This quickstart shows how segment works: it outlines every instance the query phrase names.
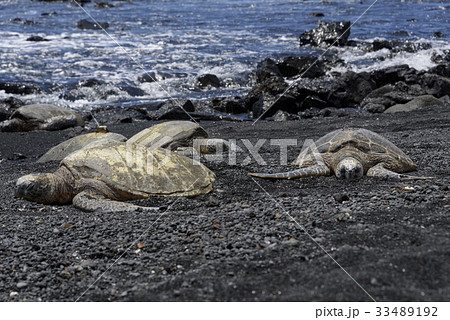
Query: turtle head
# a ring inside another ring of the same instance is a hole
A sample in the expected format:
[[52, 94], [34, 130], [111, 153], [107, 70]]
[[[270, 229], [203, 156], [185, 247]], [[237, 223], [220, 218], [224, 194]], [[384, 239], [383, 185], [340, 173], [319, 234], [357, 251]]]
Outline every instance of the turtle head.
[[66, 204], [71, 202], [72, 198], [72, 192], [67, 187], [67, 185], [61, 177], [51, 173], [41, 173], [37, 174], [32, 174], [24, 176], [18, 179], [16, 185], [15, 196], [39, 203], [48, 204]]
[[360, 161], [352, 157], [347, 157], [340, 161], [337, 166], [335, 174], [339, 179], [354, 180], [361, 178], [363, 175], [363, 167]]

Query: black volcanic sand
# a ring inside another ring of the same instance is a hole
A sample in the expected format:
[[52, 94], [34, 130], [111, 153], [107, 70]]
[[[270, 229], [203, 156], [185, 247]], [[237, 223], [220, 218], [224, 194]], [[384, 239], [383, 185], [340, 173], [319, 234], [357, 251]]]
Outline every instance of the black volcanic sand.
[[[246, 173], [257, 171], [285, 171], [292, 167], [279, 165], [279, 147], [264, 143], [260, 155], [270, 166], [259, 165], [253, 160], [248, 164], [239, 157], [236, 165], [230, 166], [226, 163], [206, 163], [217, 175], [214, 193], [194, 198], [155, 198], [134, 202], [141, 205], [162, 207], [159, 213], [140, 212], [124, 214], [86, 213], [69, 206], [46, 206], [13, 198], [15, 180], [26, 173], [54, 171], [58, 163], [35, 164], [36, 159], [54, 145], [82, 131], [74, 129], [56, 132], [0, 133], [0, 181], [2, 189], [0, 196], [0, 301], [198, 301], [371, 301], [448, 301], [450, 297], [450, 207], [449, 196], [450, 174], [450, 105], [407, 113], [391, 115], [377, 114], [356, 117], [322, 118], [289, 122], [259, 122], [253, 126], [248, 122], [200, 122], [213, 137], [247, 139], [255, 144], [257, 138], [298, 138], [299, 146], [289, 148], [288, 161], [293, 160], [301, 149], [303, 141], [308, 138], [316, 139], [329, 131], [346, 126], [362, 127], [381, 133], [405, 151], [420, 166], [415, 175], [438, 177], [434, 180], [400, 181], [366, 177], [358, 182], [339, 181], [334, 177], [326, 177], [290, 180], [252, 180]], [[110, 130], [129, 136], [154, 123], [143, 121], [129, 124], [110, 125]]]

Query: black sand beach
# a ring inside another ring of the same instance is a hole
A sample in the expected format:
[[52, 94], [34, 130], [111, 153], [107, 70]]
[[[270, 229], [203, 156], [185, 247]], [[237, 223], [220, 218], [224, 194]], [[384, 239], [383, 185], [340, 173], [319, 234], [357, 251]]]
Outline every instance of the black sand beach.
[[[246, 173], [268, 170], [285, 171], [291, 167], [279, 165], [279, 147], [265, 143], [259, 152], [269, 166], [260, 166], [253, 159], [247, 164], [238, 160], [236, 164], [204, 162], [217, 176], [214, 193], [193, 198], [153, 198], [135, 202], [144, 206], [160, 206], [159, 213], [138, 212], [127, 214], [85, 213], [70, 206], [42, 205], [14, 198], [14, 183], [20, 176], [33, 172], [52, 172], [58, 167], [58, 163], [36, 164], [36, 160], [52, 146], [80, 133], [82, 129], [68, 129], [57, 132], [0, 133], [0, 301], [373, 301], [448, 301], [450, 297], [450, 205], [449, 198], [450, 176], [450, 104], [402, 113], [335, 116], [284, 122], [222, 122], [203, 121], [199, 123], [214, 137], [228, 139], [249, 139], [254, 144], [256, 139], [297, 138], [300, 145], [289, 148], [288, 161], [293, 160], [298, 154], [305, 139], [315, 139], [332, 130], [344, 127], [363, 127], [381, 134], [396, 144], [418, 164], [417, 176], [435, 176], [434, 180], [412, 181], [397, 181], [366, 177], [356, 182], [339, 181], [334, 177], [326, 177], [290, 180], [253, 180]], [[121, 133], [128, 137], [156, 122], [142, 120], [108, 126], [110, 131]]]

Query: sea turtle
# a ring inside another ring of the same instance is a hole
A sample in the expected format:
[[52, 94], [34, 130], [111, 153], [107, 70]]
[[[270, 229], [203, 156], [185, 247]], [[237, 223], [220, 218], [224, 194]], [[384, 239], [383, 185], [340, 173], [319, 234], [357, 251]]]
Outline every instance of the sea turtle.
[[[221, 139], [209, 139], [208, 134], [201, 126], [194, 122], [190, 121], [170, 121], [157, 124], [143, 130], [131, 137], [127, 142], [131, 144], [152, 147], [159, 147], [166, 148], [173, 151], [181, 151], [182, 155], [186, 149], [194, 149], [203, 154], [214, 154], [220, 151], [226, 151], [230, 146], [228, 141]], [[239, 147], [235, 144], [235, 150], [240, 151]], [[189, 152], [184, 153], [189, 154]]]
[[[153, 148], [162, 147], [179, 153], [183, 155], [192, 155], [192, 147], [198, 150], [202, 153], [216, 153], [217, 150], [227, 148], [228, 142], [221, 139], [207, 139], [208, 135], [204, 129], [194, 122], [186, 121], [168, 121], [152, 126], [141, 131], [130, 138], [127, 142], [130, 146], [134, 144], [139, 146]], [[71, 153], [87, 146], [108, 146], [112, 143], [117, 142], [125, 142], [126, 138], [122, 135], [114, 133], [107, 133], [107, 127], [98, 127], [96, 132], [77, 136], [63, 142], [55, 146], [42, 156], [37, 162], [42, 163], [50, 161], [60, 161]]]
[[76, 136], [65, 141], [53, 147], [40, 158], [37, 161], [37, 163], [43, 163], [51, 161], [60, 161], [73, 152], [80, 150], [82, 148], [87, 147], [101, 146], [108, 147], [111, 143], [120, 142], [125, 142], [127, 138], [120, 134], [101, 131], [99, 132], [94, 132]]
[[388, 177], [410, 179], [433, 179], [428, 177], [418, 177], [401, 174], [403, 173], [416, 170], [417, 166], [411, 159], [390, 141], [376, 133], [365, 129], [338, 129], [327, 134], [319, 139], [313, 144], [300, 153], [298, 159], [292, 164], [300, 166], [299, 169], [287, 172], [270, 174], [262, 173], [249, 173], [249, 175], [262, 178], [282, 178], [289, 179], [316, 176], [328, 176], [334, 173], [338, 178], [350, 180], [356, 179], [361, 177], [365, 174], [369, 176]]
[[60, 130], [76, 126], [84, 126], [84, 121], [80, 115], [70, 110], [51, 104], [33, 104], [29, 105], [26, 105], [19, 108], [11, 115], [11, 118], [0, 123], [0, 131], [9, 132], [40, 130]]
[[191, 196], [208, 193], [212, 190], [212, 184], [215, 178], [215, 174], [202, 164], [196, 161], [162, 148], [157, 148], [150, 151], [148, 148], [138, 148], [131, 152], [126, 143], [116, 143], [108, 147], [103, 146], [84, 148], [71, 154], [62, 160], [60, 166], [55, 173], [42, 173], [26, 175], [18, 179], [16, 186], [16, 196], [32, 201], [47, 204], [68, 204], [72, 202], [74, 206], [85, 211], [92, 211], [101, 210], [107, 212], [133, 211], [141, 207], [121, 201], [147, 198], [151, 196]]

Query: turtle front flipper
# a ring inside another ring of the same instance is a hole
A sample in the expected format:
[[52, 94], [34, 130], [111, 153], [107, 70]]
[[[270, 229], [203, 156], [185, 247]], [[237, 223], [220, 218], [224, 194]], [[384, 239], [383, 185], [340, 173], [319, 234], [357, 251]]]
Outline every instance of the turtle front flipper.
[[385, 168], [382, 163], [376, 165], [368, 170], [366, 175], [369, 176], [379, 177], [390, 178], [408, 180], [424, 180], [435, 179], [435, 177], [424, 177], [412, 176], [395, 172]]
[[89, 191], [83, 191], [75, 196], [73, 199], [73, 205], [77, 208], [84, 211], [91, 212], [99, 211], [112, 213], [119, 212], [131, 212], [141, 210], [157, 210], [160, 208], [154, 207], [145, 207], [134, 205], [129, 203], [112, 200], [105, 197], [97, 193]]
[[270, 174], [264, 173], [249, 173], [250, 177], [251, 176], [262, 178], [283, 179], [287, 179], [302, 178], [314, 176], [327, 176], [331, 175], [330, 169], [325, 165], [317, 165], [319, 164], [287, 172]]

